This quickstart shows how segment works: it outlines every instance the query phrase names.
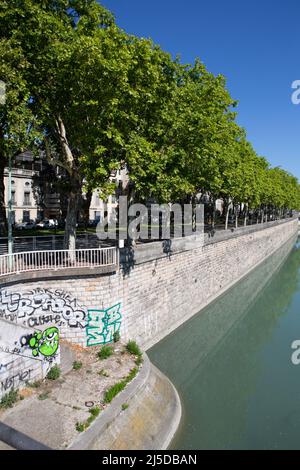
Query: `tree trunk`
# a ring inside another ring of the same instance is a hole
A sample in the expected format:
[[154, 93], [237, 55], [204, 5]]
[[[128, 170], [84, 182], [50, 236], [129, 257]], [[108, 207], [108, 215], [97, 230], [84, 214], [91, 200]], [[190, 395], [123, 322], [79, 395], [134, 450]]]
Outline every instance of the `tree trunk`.
[[2, 156], [0, 156], [0, 236], [2, 236], [6, 237], [8, 232], [7, 218], [6, 214], [5, 201], [5, 195], [4, 174], [4, 170], [7, 164], [7, 163], [6, 159]]
[[225, 224], [225, 230], [229, 229], [228, 228], [228, 222], [229, 214], [230, 206], [228, 203], [226, 211]]
[[235, 207], [235, 227], [237, 230], [238, 226], [238, 214], [239, 216], [238, 210], [239, 206], [237, 204]]
[[57, 129], [62, 151], [64, 157], [63, 162], [60, 162], [68, 173], [70, 178], [70, 191], [68, 195], [68, 205], [66, 221], [64, 241], [65, 249], [70, 250], [69, 257], [71, 261], [75, 261], [76, 237], [76, 232], [77, 218], [82, 192], [82, 178], [74, 155], [68, 142], [66, 129], [63, 121], [59, 115], [56, 122]]
[[212, 198], [212, 229], [213, 231], [215, 227], [215, 223], [216, 207], [216, 202], [215, 198]]
[[79, 204], [81, 196], [81, 185], [79, 181], [72, 181], [72, 187], [69, 194], [68, 199], [68, 207], [66, 221], [64, 240], [65, 249], [71, 250], [69, 257], [73, 262], [75, 259], [75, 255], [74, 251], [76, 248], [76, 233], [77, 217], [79, 208]]
[[227, 202], [225, 198], [223, 198], [222, 209], [221, 215], [223, 219], [223, 217], [226, 217], [227, 207]]
[[244, 226], [248, 225], [247, 224], [247, 218], [248, 210], [248, 206], [249, 205], [245, 204], [244, 209], [245, 213], [244, 211]]
[[[192, 232], [195, 232], [196, 230], [196, 198], [194, 194], [191, 199], [192, 209]], [[184, 229], [185, 231], [185, 228]]]

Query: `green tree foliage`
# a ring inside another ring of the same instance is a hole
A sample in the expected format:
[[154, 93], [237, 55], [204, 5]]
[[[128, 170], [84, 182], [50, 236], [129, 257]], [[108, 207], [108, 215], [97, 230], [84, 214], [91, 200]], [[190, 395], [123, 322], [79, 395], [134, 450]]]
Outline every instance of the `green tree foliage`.
[[5, 197], [4, 178], [4, 169], [7, 165], [9, 156], [13, 159], [19, 153], [25, 150], [33, 147], [39, 135], [37, 131], [37, 119], [29, 108], [30, 93], [24, 74], [28, 64], [21, 48], [17, 42], [12, 39], [0, 38], [0, 80], [4, 82], [5, 86], [5, 99], [0, 105], [0, 226], [1, 234], [6, 233], [7, 228], [4, 201]]
[[[18, 44], [26, 60], [27, 66], [22, 75], [25, 79], [30, 91], [30, 100], [27, 101], [28, 109], [40, 119], [42, 138], [40, 144], [45, 151], [51, 164], [60, 166], [64, 170], [69, 187], [68, 208], [66, 227], [66, 243], [69, 248], [74, 249], [77, 212], [85, 178], [86, 161], [91, 156], [98, 161], [96, 176], [103, 180], [108, 178], [111, 167], [108, 154], [106, 160], [98, 158], [102, 153], [101, 142], [102, 127], [101, 122], [103, 108], [102, 97], [107, 98], [105, 111], [113, 113], [108, 105], [116, 95], [110, 91], [115, 87], [119, 91], [119, 83], [115, 83], [114, 79], [118, 79], [117, 66], [113, 64], [114, 57], [118, 57], [118, 64], [122, 64], [122, 33], [114, 25], [112, 15], [94, 1], [29, 1], [21, 2], [14, 0], [1, 2], [0, 11], [0, 33], [5, 41], [13, 41]], [[101, 84], [96, 78], [102, 78]]]
[[[9, 100], [1, 118], [2, 140], [0, 144], [1, 159], [7, 155], [7, 149], [13, 153], [33, 142], [44, 150], [51, 165], [61, 167], [65, 176], [64, 189], [68, 197], [66, 232], [66, 247], [75, 248], [76, 220], [83, 190], [90, 194], [94, 188], [100, 188], [104, 197], [113, 190], [108, 180], [112, 170], [126, 166], [130, 177], [129, 196], [140, 200], [153, 199], [160, 202], [191, 201], [208, 198], [213, 209], [217, 197], [224, 200], [227, 221], [231, 202], [237, 215], [242, 211], [246, 222], [249, 211], [259, 211], [262, 219], [271, 214], [278, 216], [300, 206], [299, 184], [296, 178], [279, 168], [272, 169], [265, 158], [258, 156], [246, 138], [245, 131], [236, 124], [236, 103], [227, 91], [224, 77], [212, 75], [198, 59], [193, 65], [183, 65], [150, 41], [129, 35], [116, 26], [113, 15], [94, 0], [2, 0], [0, 7], [1, 78], [11, 84]], [[33, 134], [39, 123], [39, 136]]]

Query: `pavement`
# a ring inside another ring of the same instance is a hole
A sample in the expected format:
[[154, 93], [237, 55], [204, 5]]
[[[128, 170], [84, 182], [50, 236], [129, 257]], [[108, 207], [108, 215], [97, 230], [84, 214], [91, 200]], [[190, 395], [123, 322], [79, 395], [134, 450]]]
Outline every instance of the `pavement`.
[[[100, 348], [83, 349], [78, 346], [65, 344], [61, 346], [61, 361], [62, 376], [55, 381], [45, 380], [39, 388], [29, 387], [20, 391], [24, 398], [16, 403], [13, 408], [0, 411], [0, 421], [53, 449], [64, 449], [71, 445], [79, 434], [75, 427], [77, 422], [84, 423], [91, 415], [88, 409], [98, 406], [101, 410], [105, 408], [103, 401], [105, 391], [112, 385], [126, 377], [131, 369], [135, 367], [135, 358], [124, 351], [125, 347], [117, 343], [114, 354], [106, 360], [98, 360], [97, 353]], [[78, 370], [73, 370], [73, 364], [74, 360], [82, 362], [82, 368]], [[6, 450], [9, 446], [0, 441], [0, 450]]]

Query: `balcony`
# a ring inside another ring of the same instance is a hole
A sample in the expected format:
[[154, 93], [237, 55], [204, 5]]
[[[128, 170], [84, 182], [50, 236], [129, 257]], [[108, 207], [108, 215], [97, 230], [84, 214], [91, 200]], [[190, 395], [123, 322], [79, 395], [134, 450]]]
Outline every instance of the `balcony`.
[[[12, 168], [12, 176], [15, 177], [32, 177], [39, 174], [39, 171], [33, 170], [24, 169], [20, 168]], [[8, 168], [5, 168], [4, 173], [4, 175], [8, 177], [9, 173], [9, 172]]]

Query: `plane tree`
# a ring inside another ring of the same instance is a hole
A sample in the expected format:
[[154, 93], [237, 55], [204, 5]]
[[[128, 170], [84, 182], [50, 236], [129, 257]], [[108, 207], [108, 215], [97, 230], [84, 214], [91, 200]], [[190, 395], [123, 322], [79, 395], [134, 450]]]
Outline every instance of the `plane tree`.
[[[5, 80], [14, 85], [10, 87], [7, 105], [0, 109], [2, 139], [0, 143], [1, 161], [5, 161], [8, 151], [17, 152], [34, 142], [46, 156], [51, 165], [60, 167], [65, 177], [64, 186], [68, 201], [65, 236], [66, 248], [75, 249], [76, 223], [82, 193], [90, 194], [97, 187], [105, 198], [113, 189], [108, 179], [112, 171], [125, 166], [131, 179], [127, 191], [131, 200], [155, 200], [161, 202], [196, 202], [208, 197], [213, 208], [218, 197], [225, 200], [227, 219], [230, 203], [247, 208], [261, 207], [262, 212], [272, 205], [283, 210], [299, 204], [299, 184], [288, 175], [277, 169], [269, 170], [265, 160], [257, 156], [245, 137], [245, 133], [236, 123], [235, 102], [227, 91], [224, 77], [212, 75], [198, 59], [193, 66], [182, 65], [150, 41], [129, 35], [116, 26], [112, 14], [94, 0], [3, 0], [0, 5], [1, 73]], [[39, 136], [34, 134], [38, 122]]]
[[11, 40], [0, 38], [0, 79], [5, 85], [5, 94], [0, 104], [0, 229], [2, 236], [7, 234], [7, 222], [5, 204], [5, 192], [7, 189], [4, 185], [4, 169], [7, 167], [9, 158], [13, 161], [16, 156], [23, 151], [30, 148], [35, 149], [37, 141], [39, 137], [37, 117], [32, 112], [29, 108], [30, 94], [24, 72], [28, 65], [21, 49], [18, 44]]

